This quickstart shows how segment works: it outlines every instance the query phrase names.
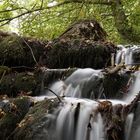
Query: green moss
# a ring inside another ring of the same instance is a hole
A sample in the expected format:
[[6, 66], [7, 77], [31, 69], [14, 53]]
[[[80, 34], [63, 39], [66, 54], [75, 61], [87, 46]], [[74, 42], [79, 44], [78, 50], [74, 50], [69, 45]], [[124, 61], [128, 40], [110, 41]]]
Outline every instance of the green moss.
[[11, 59], [11, 63], [13, 59], [14, 60], [18, 60], [17, 61], [25, 56], [25, 51], [24, 53], [23, 48], [20, 37], [16, 36], [9, 36], [4, 38], [2, 42], [0, 42], [0, 50], [1, 54], [0, 59], [1, 57], [0, 62], [0, 64], [5, 64], [6, 61], [8, 61], [8, 59]]
[[1, 39], [0, 41], [0, 65], [5, 65], [10, 67], [17, 66], [28, 66], [33, 67], [35, 64], [35, 62], [32, 55], [31, 50], [32, 48], [32, 53], [33, 51], [35, 57], [37, 61], [39, 60], [40, 56], [43, 52], [44, 50], [45, 42], [37, 41], [39, 40], [34, 40], [30, 38], [25, 38], [15, 35], [10, 35], [6, 37], [3, 37], [2, 41]]
[[5, 66], [0, 66], [0, 76], [4, 75], [10, 72], [11, 70], [9, 67]]
[[16, 73], [14, 74], [9, 74], [4, 76], [2, 81], [0, 85], [0, 93], [2, 94], [6, 94], [10, 96], [15, 96], [22, 91], [26, 92], [30, 92], [31, 90], [33, 93], [37, 85], [37, 83], [35, 79], [34, 75], [29, 75], [26, 73]]

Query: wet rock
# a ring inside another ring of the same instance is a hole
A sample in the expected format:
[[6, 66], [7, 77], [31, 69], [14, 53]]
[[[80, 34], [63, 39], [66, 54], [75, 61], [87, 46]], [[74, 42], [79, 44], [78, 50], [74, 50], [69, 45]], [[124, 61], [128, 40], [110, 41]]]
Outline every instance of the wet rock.
[[132, 63], [140, 65], [140, 46], [134, 50], [133, 53], [133, 60], [134, 62]]
[[105, 75], [103, 82], [104, 92], [107, 98], [116, 99], [120, 99], [126, 95], [129, 90], [129, 86], [131, 85], [128, 84], [130, 79], [131, 75], [129, 72], [121, 71], [123, 72], [119, 72], [112, 75]]
[[[10, 138], [10, 139], [19, 140], [38, 140], [42, 139], [43, 140], [53, 140], [55, 137], [55, 122], [57, 111], [56, 113], [55, 110], [57, 107], [59, 103], [60, 102], [56, 99], [45, 99], [45, 100], [38, 102], [34, 107], [30, 109], [28, 113], [20, 123], [17, 128], [16, 128], [14, 133]], [[52, 114], [52, 112], [55, 112], [55, 113]]]

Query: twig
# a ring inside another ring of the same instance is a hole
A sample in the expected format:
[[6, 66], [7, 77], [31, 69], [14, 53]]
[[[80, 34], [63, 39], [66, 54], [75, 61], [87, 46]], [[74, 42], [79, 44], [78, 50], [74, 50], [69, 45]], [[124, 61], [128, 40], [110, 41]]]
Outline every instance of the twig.
[[139, 92], [134, 99], [130, 104], [129, 110], [128, 111], [128, 115], [131, 111], [132, 113], [132, 111], [138, 102], [139, 100], [140, 102], [140, 92]]
[[25, 39], [21, 37], [21, 38], [30, 50], [34, 61], [36, 64], [37, 66], [38, 64], [38, 63], [36, 59], [32, 49]]
[[10, 9], [6, 10], [8, 9], [2, 10], [1, 9], [0, 13], [13, 12], [11, 11], [22, 10], [26, 8], [20, 7], [14, 9]]
[[11, 69], [22, 69], [20, 68], [27, 69], [34, 70], [34, 68], [25, 66], [13, 66], [15, 67], [11, 67]]
[[62, 100], [60, 96], [58, 95], [53, 91], [47, 87], [44, 88], [48, 90], [51, 92], [57, 97], [60, 102], [62, 102]]
[[[61, 2], [55, 5], [50, 7], [50, 6], [43, 7], [43, 6], [42, 4], [39, 8], [35, 9], [32, 9], [22, 13], [16, 16], [8, 18], [2, 19], [1, 18], [0, 22], [5, 22], [5, 23], [0, 25], [1, 26], [3, 26], [7, 24], [11, 21], [18, 18], [26, 15], [29, 14], [39, 11], [45, 10], [53, 8], [58, 7], [72, 3], [83, 3], [84, 2], [82, 0], [67, 0], [63, 2]], [[111, 5], [112, 3], [112, 2], [96, 0], [94, 1], [84, 1], [85, 2], [87, 2], [89, 4], [96, 4]], [[0, 11], [3, 12], [5, 11]], [[9, 12], [8, 10], [7, 12]], [[18, 11], [18, 8], [17, 9]]]
[[6, 72], [6, 71], [5, 69], [2, 75], [0, 81], [0, 85], [1, 83]]

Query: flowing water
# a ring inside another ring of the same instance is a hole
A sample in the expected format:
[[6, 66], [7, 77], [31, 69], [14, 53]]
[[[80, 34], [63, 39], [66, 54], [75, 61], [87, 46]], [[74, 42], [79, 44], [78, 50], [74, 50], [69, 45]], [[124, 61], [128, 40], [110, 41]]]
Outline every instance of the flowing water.
[[129, 140], [129, 138], [131, 131], [133, 121], [134, 117], [134, 113], [130, 113], [127, 117], [125, 127], [125, 137], [126, 135], [125, 140]]
[[140, 52], [139, 50], [140, 46], [134, 45], [130, 46], [132, 45], [128, 46], [118, 45], [119, 50], [118, 50], [116, 55], [115, 64], [120, 64], [118, 63], [124, 62], [126, 66], [127, 65], [136, 65], [140, 64], [140, 59], [134, 59], [134, 55], [139, 52]]
[[[109, 104], [114, 107], [118, 105], [124, 105], [129, 103], [133, 100], [136, 95], [140, 90], [140, 71], [135, 72], [132, 81], [129, 92], [125, 98], [121, 100], [115, 100], [99, 99], [104, 96], [103, 80], [104, 76], [101, 70], [94, 70], [90, 68], [84, 69], [79, 69], [72, 73], [66, 80], [62, 81], [57, 81], [49, 88], [53, 91], [58, 95], [64, 97], [59, 109], [60, 110], [56, 119], [56, 123], [55, 127], [56, 133], [56, 140], [108, 140], [106, 127], [107, 125], [103, 116], [98, 110], [99, 106], [100, 106], [99, 101], [105, 105]], [[120, 46], [120, 50], [117, 51], [115, 63], [118, 64], [123, 61], [127, 65], [132, 65], [138, 63], [133, 60], [133, 54], [138, 48], [138, 46], [134, 46], [126, 48], [124, 46]], [[134, 113], [132, 113], [127, 116], [125, 123], [125, 128], [124, 132], [125, 136], [122, 140], [129, 140], [130, 135], [133, 122], [134, 118]], [[38, 100], [41, 100], [52, 95], [51, 91], [47, 91], [46, 95], [38, 98]], [[93, 101], [96, 97], [97, 101]], [[140, 134], [136, 134], [139, 136], [140, 138]], [[110, 119], [112, 118], [107, 118]]]
[[[51, 87], [52, 90], [56, 92], [57, 95], [64, 96], [74, 97], [81, 98], [86, 98], [95, 99], [95, 95], [96, 96], [99, 96], [97, 98], [103, 94], [103, 90], [102, 85], [103, 75], [101, 71], [102, 70], [95, 70], [90, 68], [86, 68], [84, 69], [79, 69], [74, 72], [64, 81], [58, 81], [54, 83]], [[47, 95], [51, 95], [53, 94], [49, 92], [49, 93], [47, 92]]]
[[132, 83], [130, 91], [129, 90], [128, 94], [124, 99], [125, 101], [130, 103], [134, 98], [140, 91], [140, 71], [138, 71], [134, 73], [133, 76], [133, 80], [132, 78], [133, 82], [134, 83]]

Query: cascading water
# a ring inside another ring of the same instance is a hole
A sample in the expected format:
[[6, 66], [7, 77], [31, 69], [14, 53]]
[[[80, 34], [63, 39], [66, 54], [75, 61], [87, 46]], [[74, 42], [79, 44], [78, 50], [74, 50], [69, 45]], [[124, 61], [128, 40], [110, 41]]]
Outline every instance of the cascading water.
[[130, 113], [127, 117], [126, 121], [125, 132], [125, 140], [129, 140], [130, 135], [133, 121], [134, 115], [134, 113]]
[[[124, 128], [121, 129], [120, 125], [120, 121], [122, 116], [121, 112], [123, 112], [123, 106], [127, 105], [127, 103], [130, 103], [135, 96], [135, 94], [139, 93], [140, 89], [140, 72], [138, 71], [133, 75], [137, 78], [133, 78], [132, 85], [130, 86], [130, 90], [125, 99], [119, 100], [114, 100], [110, 99], [110, 100], [105, 99], [103, 84], [104, 75], [102, 70], [94, 70], [90, 68], [84, 69], [79, 69], [72, 73], [66, 80], [62, 81], [57, 81], [49, 88], [53, 91], [58, 95], [63, 97], [62, 102], [59, 107], [59, 112], [56, 117], [55, 124], [55, 132], [56, 138], [53, 138], [53, 140], [117, 140], [132, 140], [131, 136], [132, 130], [133, 121], [135, 117], [135, 113], [129, 113], [125, 120], [123, 120], [122, 125], [124, 122]], [[125, 48], [122, 45], [121, 48], [117, 53], [116, 58], [116, 65], [123, 61], [127, 65], [132, 65], [138, 63], [133, 60], [133, 52], [139, 48], [136, 46]], [[47, 97], [52, 95], [51, 91], [47, 91], [46, 96], [38, 98], [39, 100], [47, 96]], [[118, 126], [112, 126], [114, 120], [115, 124], [118, 120]], [[120, 139], [115, 132], [120, 133]], [[137, 132], [135, 137], [140, 136]], [[92, 99], [99, 99], [96, 101], [90, 100]], [[106, 114], [107, 110], [110, 114]], [[110, 133], [111, 137], [107, 134]], [[102, 96], [104, 99], [100, 99]]]
[[[58, 81], [54, 83], [51, 87], [51, 88], [54, 92], [54, 89], [57, 95], [58, 95], [81, 98], [86, 98], [95, 99], [95, 96], [97, 96], [96, 98], [100, 97], [103, 92], [102, 82], [103, 76], [101, 70], [94, 70], [90, 68], [85, 68], [87, 69], [79, 69], [77, 70], [64, 81]], [[49, 92], [47, 95], [51, 95], [53, 94]]]
[[[93, 136], [94, 135], [96, 136], [96, 140], [100, 140], [100, 136], [102, 135], [97, 135], [95, 132], [92, 134], [92, 131], [96, 131], [98, 134], [101, 132], [98, 130], [102, 130], [103, 132], [103, 124], [101, 118], [102, 117], [97, 117], [94, 113], [97, 107], [97, 102], [89, 100], [78, 99], [74, 98], [65, 98], [65, 104], [61, 111], [60, 112], [57, 118], [57, 127], [58, 137], [59, 139], [57, 140], [87, 140], [87, 138], [90, 140]], [[94, 117], [98, 119], [98, 120], [96, 123], [94, 120], [93, 121], [91, 117]], [[97, 122], [99, 126], [97, 127], [95, 127], [95, 126]], [[99, 113], [98, 116], [100, 116]]]
[[[119, 50], [118, 51], [116, 55], [115, 63], [118, 64], [122, 62], [125, 62], [123, 63], [127, 66], [128, 65], [140, 65], [140, 59], [136, 59], [135, 61], [134, 56], [136, 52], [140, 52], [139, 49], [140, 51], [140, 47], [136, 45], [128, 46], [118, 45]], [[140, 90], [140, 71], [136, 71], [133, 75], [132, 73], [132, 77], [131, 79], [132, 83], [130, 87], [130, 91], [129, 91], [127, 96], [124, 97], [124, 99], [125, 101], [130, 103], [139, 92]]]
[[140, 60], [139, 59], [137, 60], [134, 59], [134, 56], [137, 51], [139, 51], [139, 49], [140, 47], [136, 45], [130, 46], [132, 45], [128, 46], [118, 45], [119, 50], [118, 50], [116, 55], [115, 64], [118, 64], [122, 62], [126, 64], [124, 65], [135, 65], [140, 64]]
[[133, 79], [133, 83], [132, 83], [130, 91], [129, 91], [127, 96], [125, 97], [124, 98], [125, 101], [127, 102], [131, 102], [134, 98], [140, 91], [140, 71], [136, 71], [138, 72], [135, 72], [133, 76], [134, 76]]

